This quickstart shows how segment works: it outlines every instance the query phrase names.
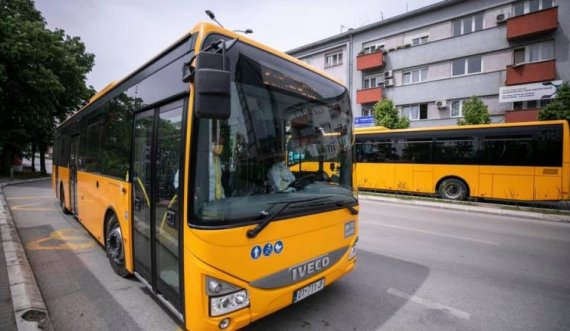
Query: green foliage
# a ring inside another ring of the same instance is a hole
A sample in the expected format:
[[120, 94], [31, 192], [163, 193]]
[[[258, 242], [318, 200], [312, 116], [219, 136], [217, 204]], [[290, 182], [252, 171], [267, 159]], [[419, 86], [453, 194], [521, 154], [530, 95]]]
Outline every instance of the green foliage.
[[479, 98], [473, 95], [471, 98], [463, 103], [463, 112], [464, 118], [458, 120], [458, 125], [468, 125], [483, 124], [487, 124], [491, 123], [489, 111], [487, 105]]
[[33, 143], [39, 145], [40, 151], [44, 153], [51, 141], [56, 123], [65, 120], [69, 114], [75, 110], [93, 94], [93, 90], [85, 85], [85, 76], [92, 68], [95, 56], [86, 52], [85, 47], [78, 37], [67, 36], [63, 30], [52, 31], [46, 28], [46, 24], [40, 12], [35, 9], [33, 0], [0, 0], [0, 145], [3, 153], [11, 152], [20, 154]]
[[538, 118], [540, 120], [549, 120], [564, 119], [570, 122], [570, 86], [566, 81], [560, 88], [557, 93], [556, 97], [544, 108], [540, 110]]
[[393, 104], [392, 100], [384, 98], [376, 103], [373, 107], [373, 109], [375, 120], [375, 124], [378, 126], [383, 126], [389, 129], [400, 129], [407, 128], [411, 125], [409, 119], [404, 117], [400, 117], [398, 111]]

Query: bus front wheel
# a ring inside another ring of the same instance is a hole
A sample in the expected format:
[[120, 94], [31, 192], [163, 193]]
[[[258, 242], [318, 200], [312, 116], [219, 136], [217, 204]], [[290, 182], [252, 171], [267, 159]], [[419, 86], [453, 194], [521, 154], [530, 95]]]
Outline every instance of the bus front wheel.
[[125, 267], [124, 246], [121, 229], [118, 221], [116, 216], [112, 213], [108, 221], [106, 237], [106, 252], [110, 263], [115, 273], [121, 277], [125, 277], [129, 274]]
[[65, 214], [69, 214], [71, 213], [69, 209], [66, 208], [65, 203], [65, 196], [64, 192], [63, 185], [60, 185], [60, 207], [63, 213]]
[[454, 178], [450, 178], [445, 180], [440, 184], [439, 189], [439, 193], [441, 197], [446, 199], [453, 200], [463, 200], [467, 195], [467, 187], [464, 182], [458, 179]]

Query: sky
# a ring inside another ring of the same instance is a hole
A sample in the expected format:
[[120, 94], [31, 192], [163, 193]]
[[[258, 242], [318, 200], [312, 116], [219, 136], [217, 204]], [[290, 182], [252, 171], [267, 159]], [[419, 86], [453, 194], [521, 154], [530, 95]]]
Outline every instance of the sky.
[[58, 28], [64, 30], [69, 36], [78, 36], [85, 44], [88, 52], [95, 54], [95, 65], [91, 73], [87, 75], [88, 84], [99, 90], [114, 80], [120, 80], [148, 61], [189, 31], [199, 21], [211, 21], [205, 13], [207, 9], [213, 11], [217, 20], [227, 28], [240, 30], [251, 29], [255, 32], [250, 37], [262, 43], [282, 51], [293, 49], [337, 34], [349, 28], [355, 28], [397, 15], [435, 3], [441, 0], [360, 0], [356, 1], [338, 0], [318, 0], [314, 1], [300, 0], [237, 0], [233, 1], [211, 0], [205, 1], [185, 0], [35, 0], [36, 8], [41, 11], [50, 29]]

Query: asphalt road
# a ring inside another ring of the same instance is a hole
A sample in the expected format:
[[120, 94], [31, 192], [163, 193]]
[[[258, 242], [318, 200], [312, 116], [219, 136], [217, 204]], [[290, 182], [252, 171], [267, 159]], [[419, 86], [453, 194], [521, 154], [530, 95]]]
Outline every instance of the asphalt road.
[[[312, 297], [252, 324], [247, 330], [522, 330], [567, 330], [570, 323], [570, 224], [533, 221], [506, 217], [367, 201], [361, 201], [358, 266], [354, 272]], [[113, 274], [102, 249], [72, 217], [61, 215], [47, 181], [5, 188], [8, 200], [56, 330], [104, 330], [117, 329], [174, 330], [178, 328], [175, 322], [147, 293], [142, 284], [133, 279], [123, 279]]]

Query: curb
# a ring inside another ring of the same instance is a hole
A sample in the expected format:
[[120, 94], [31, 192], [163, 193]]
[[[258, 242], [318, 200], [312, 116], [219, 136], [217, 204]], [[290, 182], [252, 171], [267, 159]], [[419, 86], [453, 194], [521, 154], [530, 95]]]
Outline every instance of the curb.
[[8, 186], [45, 180], [50, 178], [43, 178], [0, 183], [0, 229], [7, 267], [12, 303], [16, 321], [17, 327], [19, 331], [38, 330], [54, 330], [45, 304], [21, 241], [19, 235], [3, 192], [4, 187]]
[[487, 214], [506, 216], [545, 221], [570, 223], [570, 215], [564, 215], [550, 214], [531, 211], [523, 211], [504, 209], [496, 207], [466, 205], [458, 204], [451, 202], [436, 202], [416, 200], [405, 200], [396, 198], [384, 197], [359, 193], [359, 200], [372, 200], [407, 205], [411, 205], [444, 209], [471, 212], [475, 212]]

